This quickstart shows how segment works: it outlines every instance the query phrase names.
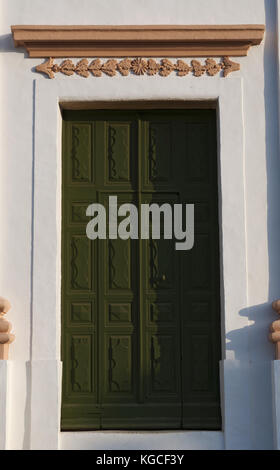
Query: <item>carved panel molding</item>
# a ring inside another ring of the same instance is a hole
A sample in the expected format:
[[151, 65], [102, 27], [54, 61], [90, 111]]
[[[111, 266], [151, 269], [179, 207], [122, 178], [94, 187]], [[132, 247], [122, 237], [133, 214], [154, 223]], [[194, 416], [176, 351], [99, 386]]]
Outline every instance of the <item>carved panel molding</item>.
[[211, 58], [207, 58], [204, 64], [197, 60], [191, 60], [190, 65], [180, 58], [176, 63], [168, 59], [161, 59], [161, 60], [137, 58], [133, 59], [127, 58], [119, 61], [112, 59], [103, 62], [97, 58], [90, 62], [85, 58], [81, 59], [76, 65], [69, 59], [64, 60], [61, 64], [54, 63], [54, 59], [50, 58], [45, 62], [36, 67], [37, 72], [45, 74], [51, 79], [55, 78], [55, 74], [59, 72], [68, 76], [74, 75], [75, 73], [87, 79], [89, 76], [100, 77], [104, 74], [108, 76], [112, 77], [119, 73], [123, 76], [127, 76], [131, 74], [140, 76], [145, 75], [152, 76], [158, 74], [163, 77], [167, 77], [173, 72], [182, 77], [192, 73], [196, 77], [200, 77], [205, 74], [212, 77], [222, 71], [224, 77], [226, 77], [232, 72], [240, 70], [240, 64], [234, 62], [227, 57], [223, 57], [219, 62]]

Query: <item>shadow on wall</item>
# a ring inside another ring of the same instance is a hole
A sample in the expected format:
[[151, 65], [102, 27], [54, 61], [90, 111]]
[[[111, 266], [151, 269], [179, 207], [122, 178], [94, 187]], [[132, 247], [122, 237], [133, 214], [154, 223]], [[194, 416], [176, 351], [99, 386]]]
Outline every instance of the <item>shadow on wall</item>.
[[[280, 188], [279, 184], [280, 168], [279, 145], [279, 127], [278, 102], [277, 98], [279, 93], [278, 81], [277, 52], [277, 9], [276, 0], [265, 0], [266, 27], [267, 27], [265, 44], [264, 65], [264, 87], [266, 135], [266, 153], [267, 183], [267, 201], [268, 199], [267, 216], [268, 246], [269, 262], [269, 308], [271, 311], [271, 302], [280, 298]], [[275, 312], [272, 317], [275, 319]], [[274, 3], [274, 8], [271, 7]]]
[[10, 53], [8, 54], [15, 53], [19, 53], [19, 52], [23, 53], [25, 58], [28, 57], [28, 53], [27, 52], [23, 47], [17, 48], [15, 48], [13, 40], [12, 34], [3, 34], [5, 35], [0, 35], [0, 52], [3, 53]]
[[[240, 361], [240, 365], [231, 369], [228, 379], [234, 388], [239, 388], [240, 397], [245, 399], [246, 403], [241, 403], [241, 410], [235, 410], [244, 417], [244, 425], [246, 430], [250, 429], [250, 437], [248, 441], [251, 450], [269, 450], [273, 449], [273, 427], [271, 373], [270, 360], [263, 360], [268, 357], [274, 358], [274, 346], [268, 340], [268, 332], [269, 326], [274, 316], [269, 302], [264, 304], [252, 306], [240, 311], [239, 315], [248, 319], [249, 326], [229, 332], [226, 336], [227, 341], [226, 350], [235, 352], [235, 360]], [[244, 348], [249, 347], [250, 358], [248, 362], [244, 357]], [[239, 350], [243, 351], [243, 356], [238, 354]], [[253, 340], [251, 343], [249, 338], [253, 335]], [[247, 422], [248, 418], [250, 422], [249, 427]]]
[[268, 289], [268, 302], [258, 305], [253, 305], [240, 311], [239, 315], [248, 319], [248, 325], [243, 328], [229, 332], [226, 336], [227, 341], [226, 350], [235, 352], [235, 360], [245, 361], [247, 349], [249, 356], [247, 364], [249, 377], [248, 388], [250, 400], [249, 405], [251, 412], [251, 437], [252, 449], [268, 449], [272, 447], [273, 437], [272, 396], [270, 361], [275, 358], [275, 347], [268, 340], [269, 325], [277, 319], [271, 305], [273, 301], [280, 298], [280, 189], [279, 182], [280, 168], [279, 145], [278, 137], [279, 131], [278, 100], [278, 71], [276, 58], [277, 54], [277, 7], [276, 0], [264, 0], [266, 29], [264, 48], [264, 90], [260, 88], [259, 93], [264, 92], [265, 120], [266, 169], [267, 175], [267, 230], [269, 282]]
[[[255, 305], [243, 310], [239, 314], [243, 317], [247, 317], [249, 322], [252, 322], [247, 332], [247, 327], [229, 333], [226, 338], [230, 340], [226, 348], [228, 350], [235, 350], [234, 343], [241, 341], [241, 336], [245, 342], [247, 337], [252, 339], [250, 346], [250, 350], [252, 353], [252, 360], [258, 359], [259, 360], [269, 360], [274, 358], [274, 346], [267, 341], [267, 336], [270, 324], [277, 319], [275, 312], [272, 309], [272, 302], [280, 298], [280, 187], [279, 183], [280, 169], [279, 142], [278, 136], [279, 132], [278, 99], [278, 70], [276, 58], [277, 54], [277, 23], [276, 0], [264, 0], [266, 24], [266, 28], [264, 48], [264, 90], [259, 89], [260, 94], [264, 91], [265, 121], [266, 170], [267, 174], [267, 220], [269, 276], [268, 302], [260, 305]], [[236, 359], [239, 360], [237, 351]], [[249, 333], [252, 331], [254, 336]], [[248, 275], [250, 278], [250, 271]]]
[[[272, 302], [280, 297], [280, 188], [279, 184], [280, 168], [279, 146], [278, 135], [279, 131], [278, 102], [278, 71], [276, 59], [277, 47], [276, 0], [264, 0], [266, 23], [266, 31], [264, 49], [264, 89], [265, 123], [266, 166], [267, 176], [267, 223], [268, 245], [269, 281], [268, 302], [260, 305], [253, 305], [239, 312], [240, 316], [248, 318], [251, 325], [242, 329], [233, 331], [227, 334], [227, 338], [231, 341], [226, 345], [227, 350], [237, 351], [236, 360], [240, 359], [237, 347], [240, 342], [248, 341], [252, 360], [274, 360], [274, 346], [268, 342], [267, 337], [270, 324], [277, 319], [272, 308]], [[262, 94], [262, 88], [258, 91]]]
[[[263, 303], [265, 304], [256, 305], [243, 309], [239, 313], [239, 315], [248, 319], [249, 326], [233, 330], [226, 334], [227, 343], [226, 346], [226, 351], [234, 351], [236, 360], [244, 361], [244, 355], [247, 355], [245, 351], [247, 342], [247, 347], [250, 352], [251, 362], [256, 362], [256, 360], [263, 361], [263, 357], [271, 357], [272, 360], [274, 356], [274, 345], [268, 341], [268, 336], [270, 323], [275, 319], [275, 315], [272, 310], [270, 303]], [[250, 341], [251, 331], [254, 336], [254, 343], [250, 345]], [[263, 329], [264, 320], [266, 325]]]

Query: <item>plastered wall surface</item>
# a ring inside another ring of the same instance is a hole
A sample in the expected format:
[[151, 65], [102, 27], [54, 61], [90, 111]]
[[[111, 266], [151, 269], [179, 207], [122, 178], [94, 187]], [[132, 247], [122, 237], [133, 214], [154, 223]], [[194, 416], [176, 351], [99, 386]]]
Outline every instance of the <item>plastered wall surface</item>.
[[[7, 447], [20, 449], [30, 447], [31, 415], [31, 387], [30, 372], [34, 351], [32, 346], [46, 341], [43, 329], [41, 341], [37, 327], [34, 339], [34, 256], [34, 185], [36, 145], [54, 145], [48, 139], [48, 120], [50, 116], [46, 113], [46, 132], [41, 142], [36, 142], [34, 129], [36, 118], [36, 85], [49, 79], [35, 72], [35, 66], [42, 63], [42, 59], [29, 59], [24, 50], [14, 48], [10, 31], [11, 24], [266, 24], [265, 39], [261, 46], [251, 48], [248, 57], [235, 59], [241, 64], [241, 70], [233, 75], [240, 80], [243, 93], [242, 99], [244, 142], [244, 196], [245, 218], [246, 252], [247, 291], [244, 306], [229, 319], [223, 358], [233, 362], [230, 371], [244, 367], [246, 371], [248, 411], [245, 418], [248, 435], [244, 440], [249, 448], [268, 449], [273, 447], [271, 364], [274, 352], [273, 347], [267, 340], [268, 326], [276, 318], [271, 309], [271, 302], [280, 296], [280, 213], [279, 209], [280, 191], [278, 180], [280, 165], [278, 146], [278, 112], [277, 25], [276, 4], [275, 0], [176, 0], [172, 2], [165, 0], [50, 0], [0, 0], [0, 83], [0, 156], [1, 160], [0, 185], [1, 230], [0, 235], [0, 253], [1, 265], [0, 278], [1, 294], [10, 300], [12, 308], [9, 314], [17, 339], [10, 349], [12, 367], [10, 373]], [[198, 78], [190, 77], [127, 77], [130, 83], [134, 81], [141, 97], [147, 80], [152, 80], [158, 90], [172, 94], [177, 80], [185, 80], [189, 86], [199, 80], [222, 80], [218, 77]], [[126, 81], [126, 77], [100, 78], [64, 77], [57, 75], [55, 81], [75, 81], [75, 85], [94, 89], [96, 79], [105, 89], [113, 79], [116, 84]], [[185, 445], [202, 448], [213, 445], [197, 434]], [[72, 437], [63, 435], [60, 439], [62, 447], [71, 447]], [[80, 447], [91, 447], [93, 437], [87, 435], [83, 443], [79, 437]], [[240, 388], [231, 371], [233, 379], [232, 393], [239, 397]], [[43, 289], [49, 289], [51, 307], [53, 303], [53, 279]], [[128, 439], [118, 445], [133, 446], [133, 440]], [[94, 442], [102, 442], [101, 432]], [[219, 436], [219, 446], [223, 447], [223, 437]], [[232, 253], [232, 264], [237, 258], [236, 253]], [[238, 408], [238, 400], [233, 398], [232, 403]], [[238, 415], [238, 410], [230, 409], [230, 413]], [[53, 240], [49, 239], [49, 249], [52, 249]], [[36, 424], [40, 428], [40, 412]], [[48, 231], [48, 218], [45, 222]]]

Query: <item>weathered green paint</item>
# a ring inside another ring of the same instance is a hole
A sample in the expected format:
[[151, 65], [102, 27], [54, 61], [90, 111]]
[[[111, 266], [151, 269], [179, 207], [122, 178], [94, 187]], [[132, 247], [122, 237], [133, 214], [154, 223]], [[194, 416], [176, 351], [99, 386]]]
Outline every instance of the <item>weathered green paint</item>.
[[[180, 111], [121, 112], [109, 111], [64, 112], [63, 144], [62, 321], [63, 393], [62, 416], [62, 429], [217, 429], [221, 427], [218, 366], [220, 355], [219, 233], [218, 226], [217, 164], [215, 112], [206, 110]], [[102, 240], [90, 241], [86, 236], [86, 226], [89, 219], [85, 214], [87, 206], [96, 201], [108, 206], [108, 195], [117, 195], [119, 205], [124, 202], [145, 203], [195, 203], [195, 247], [189, 252], [175, 252], [174, 240]]]

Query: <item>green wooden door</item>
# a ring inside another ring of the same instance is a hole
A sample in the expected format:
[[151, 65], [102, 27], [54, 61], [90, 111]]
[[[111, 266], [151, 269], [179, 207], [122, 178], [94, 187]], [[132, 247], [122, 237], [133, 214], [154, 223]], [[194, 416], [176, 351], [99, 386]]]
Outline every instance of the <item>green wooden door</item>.
[[[219, 258], [218, 201], [216, 134], [215, 112], [207, 110], [161, 111], [148, 112], [112, 111], [65, 111], [63, 130], [63, 222], [62, 245], [62, 340], [63, 375], [62, 429], [221, 429], [219, 386], [220, 329]], [[132, 202], [137, 205], [146, 203], [195, 204], [195, 246], [190, 252], [175, 251], [175, 240], [123, 240], [119, 239], [89, 240], [86, 235], [86, 226], [90, 219], [86, 215], [87, 206], [97, 201], [107, 208], [109, 195], [118, 196], [118, 204]]]

